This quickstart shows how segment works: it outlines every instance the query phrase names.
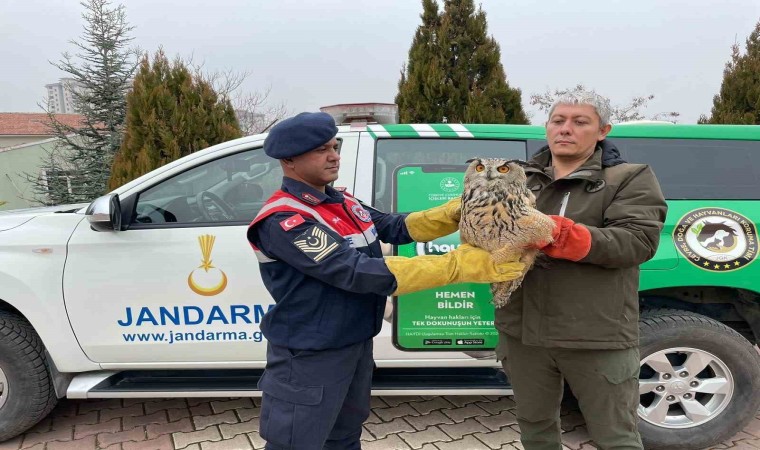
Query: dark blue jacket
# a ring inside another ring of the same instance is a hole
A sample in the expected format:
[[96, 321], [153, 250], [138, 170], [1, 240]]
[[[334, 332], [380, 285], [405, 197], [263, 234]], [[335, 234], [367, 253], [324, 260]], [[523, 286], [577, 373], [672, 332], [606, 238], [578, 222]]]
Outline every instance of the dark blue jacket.
[[261, 276], [276, 304], [263, 318], [261, 328], [265, 337], [273, 344], [294, 349], [318, 350], [343, 347], [372, 338], [380, 332], [387, 296], [396, 290], [396, 280], [382, 259], [380, 240], [392, 244], [404, 244], [412, 241], [404, 223], [405, 215], [383, 213], [370, 208], [364, 209], [357, 200], [328, 186], [324, 194], [305, 184], [286, 177], [280, 190], [269, 199], [249, 228], [248, 239], [259, 257]]

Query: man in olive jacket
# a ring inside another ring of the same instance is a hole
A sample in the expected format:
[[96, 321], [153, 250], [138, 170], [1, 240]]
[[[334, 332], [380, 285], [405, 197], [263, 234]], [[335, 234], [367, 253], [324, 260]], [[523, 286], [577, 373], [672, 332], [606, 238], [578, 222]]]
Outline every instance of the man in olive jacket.
[[542, 247], [543, 261], [531, 270], [506, 306], [496, 311], [495, 325], [499, 332], [497, 353], [513, 385], [522, 442], [525, 449], [561, 449], [560, 406], [565, 379], [578, 400], [591, 437], [602, 449], [643, 449], [637, 425], [639, 355], [638, 346], [638, 301], [639, 265], [653, 257], [656, 251], [667, 207], [654, 173], [647, 165], [625, 163], [614, 145], [605, 139], [611, 129], [609, 102], [593, 92], [573, 92], [557, 100], [551, 109], [546, 127], [548, 145], [535, 155], [526, 169], [528, 186], [537, 197], [537, 208], [552, 217], [556, 224], [553, 243]]

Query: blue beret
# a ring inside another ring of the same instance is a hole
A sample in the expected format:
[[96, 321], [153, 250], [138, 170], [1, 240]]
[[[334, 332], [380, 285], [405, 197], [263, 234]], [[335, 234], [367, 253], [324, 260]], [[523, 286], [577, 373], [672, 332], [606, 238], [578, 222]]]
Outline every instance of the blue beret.
[[275, 124], [264, 141], [264, 150], [267, 155], [276, 159], [288, 158], [303, 154], [322, 146], [336, 136], [338, 131], [333, 118], [329, 114], [322, 112], [312, 113], [304, 112]]

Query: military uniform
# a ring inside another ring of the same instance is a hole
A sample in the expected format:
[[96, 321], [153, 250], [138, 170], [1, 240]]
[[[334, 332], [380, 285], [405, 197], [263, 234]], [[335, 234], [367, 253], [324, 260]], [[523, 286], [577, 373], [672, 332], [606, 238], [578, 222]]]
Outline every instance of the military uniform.
[[[327, 447], [339, 449], [358, 448], [362, 424], [369, 414], [371, 376], [373, 367], [372, 338], [380, 332], [387, 297], [396, 289], [396, 280], [383, 261], [379, 240], [395, 244], [412, 242], [403, 221], [406, 215], [391, 215], [364, 208], [355, 198], [327, 186], [324, 194], [296, 180], [284, 178], [282, 188], [271, 197], [249, 227], [248, 237], [259, 259], [262, 278], [277, 304], [264, 316], [261, 329], [268, 342], [267, 367], [260, 383], [266, 407], [262, 410], [261, 433], [271, 449], [306, 449]], [[299, 423], [298, 433], [294, 433], [293, 423]]]
[[520, 289], [514, 293], [508, 305], [496, 311], [495, 324], [500, 334], [497, 354], [513, 384], [523, 445], [528, 449], [560, 449], [559, 405], [565, 379], [578, 400], [590, 433], [597, 444], [606, 449], [641, 449], [642, 445], [636, 427], [637, 422], [639, 354], [638, 349], [638, 299], [639, 265], [655, 255], [667, 207], [653, 172], [645, 165], [624, 163], [612, 142], [602, 140], [591, 158], [575, 171], [562, 179], [552, 180], [551, 155], [547, 146], [536, 154], [526, 169], [528, 187], [536, 194], [538, 210], [551, 215], [562, 215], [574, 222], [590, 239], [590, 247], [579, 254], [577, 260], [547, 258], [527, 273]]

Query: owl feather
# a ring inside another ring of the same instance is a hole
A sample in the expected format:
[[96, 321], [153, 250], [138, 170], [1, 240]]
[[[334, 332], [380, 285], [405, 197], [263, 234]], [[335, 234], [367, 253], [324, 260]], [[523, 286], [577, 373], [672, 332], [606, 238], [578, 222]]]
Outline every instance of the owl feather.
[[541, 242], [551, 243], [554, 223], [548, 216], [535, 209], [536, 202], [533, 193], [527, 188], [525, 172], [522, 167], [523, 161], [492, 158], [477, 158], [471, 161], [465, 173], [462, 200], [462, 215], [459, 227], [462, 242], [479, 247], [490, 252], [496, 263], [518, 260], [526, 265], [522, 276], [512, 281], [492, 284], [493, 303], [498, 308], [506, 305], [511, 295], [520, 285], [525, 275], [535, 262], [538, 252], [533, 246]]

